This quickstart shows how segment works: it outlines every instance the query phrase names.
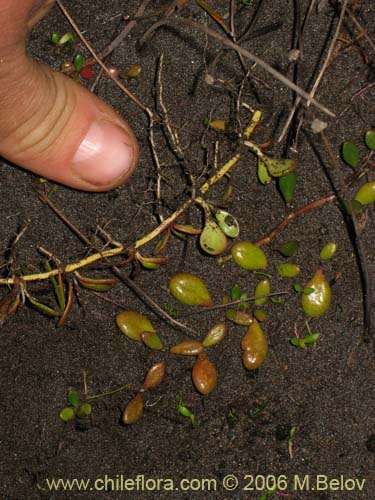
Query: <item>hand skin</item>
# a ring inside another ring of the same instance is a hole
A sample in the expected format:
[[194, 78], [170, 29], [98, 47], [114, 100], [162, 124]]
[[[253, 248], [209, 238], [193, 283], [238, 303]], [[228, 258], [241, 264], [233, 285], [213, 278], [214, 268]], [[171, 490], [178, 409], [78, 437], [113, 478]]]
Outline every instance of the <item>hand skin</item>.
[[64, 75], [36, 62], [27, 55], [25, 47], [28, 30], [53, 6], [54, 0], [0, 0], [0, 16], [2, 28], [0, 32], [0, 155], [14, 163], [41, 176], [77, 189], [92, 191], [105, 191], [115, 188], [128, 179], [138, 163], [138, 143], [130, 127], [113, 109], [87, 90]]

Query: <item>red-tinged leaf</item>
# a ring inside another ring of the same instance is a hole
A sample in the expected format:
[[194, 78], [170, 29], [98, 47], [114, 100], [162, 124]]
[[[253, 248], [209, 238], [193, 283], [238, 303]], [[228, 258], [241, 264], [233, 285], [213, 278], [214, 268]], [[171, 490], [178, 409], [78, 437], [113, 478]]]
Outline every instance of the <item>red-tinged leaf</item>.
[[197, 228], [191, 225], [178, 224], [174, 224], [173, 227], [173, 229], [181, 233], [192, 235], [199, 235], [202, 233], [202, 229], [201, 228]]
[[161, 383], [165, 375], [165, 364], [163, 361], [152, 366], [148, 372], [144, 381], [142, 385], [142, 389], [145, 390], [156, 387], [157, 386]]
[[161, 238], [157, 243], [153, 251], [153, 253], [155, 256], [160, 254], [163, 251], [167, 244], [170, 238], [171, 232], [170, 227], [167, 227], [167, 228], [163, 233]]
[[182, 341], [182, 342], [170, 348], [170, 352], [174, 354], [193, 356], [197, 356], [199, 353], [203, 352], [204, 348], [202, 342], [193, 339], [189, 339], [189, 340]]
[[1, 300], [0, 305], [0, 327], [7, 318], [7, 317], [15, 313], [20, 302], [20, 289], [19, 284], [15, 284], [13, 288], [10, 293], [9, 293]]
[[111, 290], [116, 283], [116, 278], [90, 278], [83, 276], [76, 272], [75, 275], [80, 285], [85, 288], [99, 292], [105, 292]]
[[194, 385], [198, 392], [205, 395], [209, 394], [216, 386], [218, 377], [217, 372], [215, 365], [207, 358], [202, 359], [198, 359], [194, 365], [192, 372], [192, 378]]
[[169, 259], [168, 257], [144, 257], [138, 252], [137, 252], [135, 257], [141, 264], [145, 269], [152, 269], [150, 270], [156, 269], [162, 264], [168, 263]]
[[263, 364], [268, 352], [268, 342], [259, 324], [255, 318], [253, 322], [249, 327], [241, 342], [241, 347], [244, 351], [242, 360], [245, 368], [251, 370], [259, 368]]
[[141, 417], [143, 413], [143, 401], [141, 393], [138, 392], [136, 396], [130, 401], [126, 404], [122, 417], [122, 422], [127, 425], [135, 424]]
[[222, 27], [226, 33], [230, 33], [230, 31], [226, 24], [224, 23], [223, 18], [223, 17], [210, 6], [203, 0], [196, 0], [199, 6], [206, 11], [208, 15]]
[[80, 76], [84, 79], [90, 80], [90, 79], [94, 78], [95, 74], [95, 73], [91, 67], [87, 65], [88, 66], [84, 66], [80, 72]]

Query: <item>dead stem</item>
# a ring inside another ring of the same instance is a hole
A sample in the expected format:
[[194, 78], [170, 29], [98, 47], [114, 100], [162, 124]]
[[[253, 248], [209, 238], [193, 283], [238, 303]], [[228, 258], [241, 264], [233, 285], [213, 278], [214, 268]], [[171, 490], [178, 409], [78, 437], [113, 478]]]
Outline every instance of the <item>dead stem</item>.
[[174, 319], [146, 294], [141, 287], [137, 284], [116, 266], [113, 266], [112, 269], [113, 273], [129, 288], [147, 305], [160, 317], [173, 327], [181, 330], [196, 338], [198, 334], [196, 331]]
[[150, 0], [143, 0], [143, 1], [136, 12], [133, 19], [128, 21], [123, 29], [118, 36], [113, 39], [98, 55], [99, 59], [103, 59], [108, 56], [111, 52], [117, 48], [130, 33], [135, 26], [137, 22], [137, 18], [141, 18], [145, 10], [150, 2]]
[[222, 304], [212, 306], [203, 308], [199, 310], [185, 313], [177, 315], [177, 317], [188, 317], [192, 315], [201, 314], [205, 312], [209, 312], [215, 310], [223, 309], [246, 302], [252, 302], [259, 298], [268, 298], [277, 297], [285, 295], [289, 295], [291, 293], [288, 291], [282, 291], [280, 292], [276, 292], [255, 297], [255, 296], [243, 299], [239, 299]]
[[45, 193], [37, 189], [37, 194], [39, 199], [45, 204], [57, 215], [59, 219], [63, 221], [66, 226], [84, 243], [90, 248], [92, 247], [92, 243], [73, 223], [65, 217], [65, 216], [55, 205], [49, 198]]
[[161, 26], [167, 24], [181, 24], [198, 30], [206, 34], [220, 42], [222, 44], [236, 51], [257, 64], [282, 83], [290, 88], [305, 99], [330, 116], [335, 118], [335, 114], [317, 101], [310, 95], [300, 87], [276, 70], [262, 59], [225, 37], [208, 27], [189, 19], [175, 18], [171, 19], [165, 18], [160, 20], [150, 27], [141, 38], [139, 43], [143, 45], [147, 42], [152, 33]]
[[364, 29], [356, 17], [350, 10], [349, 8], [346, 8], [346, 12], [353, 22], [363, 35], [364, 36], [371, 47], [374, 53], [375, 53], [375, 44], [369, 35], [367, 31], [367, 29]]
[[337, 38], [341, 30], [342, 25], [348, 1], [349, 0], [344, 0], [342, 6], [341, 10], [340, 15], [336, 29], [328, 50], [326, 58], [320, 71], [309, 94], [307, 102], [307, 107], [309, 107], [313, 100], [321, 81], [330, 62], [333, 51], [336, 44]]

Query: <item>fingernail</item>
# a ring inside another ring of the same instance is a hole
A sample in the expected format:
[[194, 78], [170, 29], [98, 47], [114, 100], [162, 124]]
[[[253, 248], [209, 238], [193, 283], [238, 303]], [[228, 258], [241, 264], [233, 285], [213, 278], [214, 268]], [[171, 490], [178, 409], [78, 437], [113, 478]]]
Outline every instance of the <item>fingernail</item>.
[[131, 172], [133, 160], [133, 149], [130, 145], [130, 139], [124, 130], [118, 126], [110, 122], [104, 121], [95, 121], [90, 127], [85, 137], [81, 143], [73, 158], [72, 165], [72, 171], [83, 180], [95, 186], [104, 186], [111, 183], [121, 177], [125, 177], [127, 172]]

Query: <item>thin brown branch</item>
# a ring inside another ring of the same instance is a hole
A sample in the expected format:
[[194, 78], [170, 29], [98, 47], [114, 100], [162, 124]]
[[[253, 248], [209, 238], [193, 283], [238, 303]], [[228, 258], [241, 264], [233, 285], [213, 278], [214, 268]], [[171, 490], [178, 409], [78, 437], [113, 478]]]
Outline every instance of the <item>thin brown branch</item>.
[[366, 39], [375, 54], [375, 44], [372, 39], [369, 35], [366, 28], [365, 30], [360, 23], [355, 15], [351, 12], [349, 8], [346, 8], [346, 12], [350, 18]]
[[48, 197], [47, 195], [39, 190], [37, 190], [37, 194], [40, 200], [50, 208], [64, 223], [78, 238], [90, 248], [92, 247], [92, 242], [72, 223], [56, 206]]
[[255, 243], [257, 247], [267, 244], [293, 220], [302, 215], [312, 210], [320, 207], [336, 199], [336, 195], [330, 195], [320, 199], [312, 202], [292, 212], [276, 226], [272, 229], [268, 235], [262, 238]]
[[336, 44], [337, 38], [341, 30], [342, 25], [348, 1], [349, 0], [344, 0], [341, 10], [340, 15], [335, 32], [330, 44], [325, 60], [321, 69], [318, 75], [310, 92], [309, 97], [307, 101], [307, 106], [310, 106], [313, 102], [314, 97], [317, 91], [321, 81], [327, 69], [331, 59], [332, 54]]
[[136, 12], [133, 19], [127, 22], [126, 26], [123, 29], [118, 36], [113, 39], [97, 56], [103, 59], [108, 56], [111, 52], [117, 48], [130, 33], [135, 26], [137, 22], [136, 18], [140, 18], [143, 14], [145, 10], [150, 2], [150, 0], [143, 0], [143, 1]]
[[188, 313], [180, 314], [176, 317], [187, 317], [198, 314], [201, 314], [205, 312], [209, 312], [215, 310], [224, 309], [236, 305], [242, 304], [245, 302], [252, 302], [258, 299], [263, 298], [267, 298], [278, 297], [290, 294], [290, 291], [281, 291], [279, 292], [275, 292], [255, 297], [255, 296], [239, 299], [222, 304], [212, 306], [208, 307], [202, 308], [198, 311], [186, 312]]

